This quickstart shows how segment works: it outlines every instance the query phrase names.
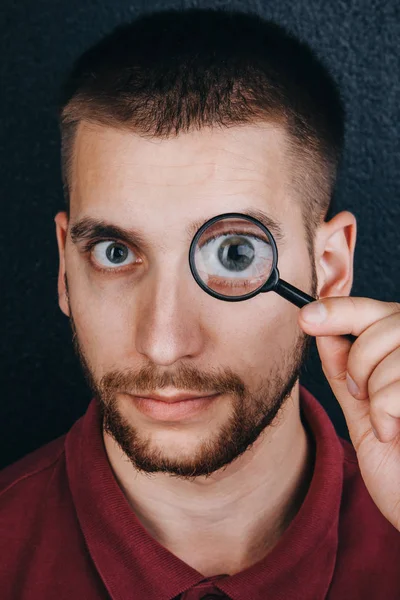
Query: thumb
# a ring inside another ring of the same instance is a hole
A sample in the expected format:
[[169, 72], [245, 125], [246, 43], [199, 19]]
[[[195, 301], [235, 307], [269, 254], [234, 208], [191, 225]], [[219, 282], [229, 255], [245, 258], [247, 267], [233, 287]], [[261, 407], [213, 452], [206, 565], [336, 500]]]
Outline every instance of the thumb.
[[322, 369], [334, 394], [342, 409], [347, 425], [350, 437], [355, 448], [357, 450], [364, 436], [371, 428], [369, 416], [369, 399], [363, 400], [359, 400], [353, 397], [348, 389], [346, 381], [348, 357], [351, 349], [352, 343], [342, 336], [335, 335], [331, 336], [316, 336], [316, 343], [321, 362]]

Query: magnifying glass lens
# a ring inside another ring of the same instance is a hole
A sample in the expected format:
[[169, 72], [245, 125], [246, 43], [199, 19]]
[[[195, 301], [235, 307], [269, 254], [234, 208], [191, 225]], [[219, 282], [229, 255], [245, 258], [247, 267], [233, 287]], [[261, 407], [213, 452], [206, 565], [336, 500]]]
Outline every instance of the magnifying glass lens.
[[198, 275], [206, 287], [221, 296], [232, 297], [245, 296], [261, 288], [269, 278], [273, 267], [273, 251], [269, 237], [261, 228], [247, 219], [233, 218], [219, 220], [209, 225], [202, 233], [197, 241], [194, 252], [194, 265]]

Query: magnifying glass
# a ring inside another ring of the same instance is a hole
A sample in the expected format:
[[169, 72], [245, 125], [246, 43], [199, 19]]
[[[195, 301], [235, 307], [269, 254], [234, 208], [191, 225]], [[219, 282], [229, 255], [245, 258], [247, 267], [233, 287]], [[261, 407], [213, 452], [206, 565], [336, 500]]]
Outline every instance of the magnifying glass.
[[[190, 269], [195, 280], [202, 289], [212, 296], [221, 300], [232, 302], [245, 300], [264, 292], [273, 291], [300, 308], [316, 299], [281, 279], [277, 266], [278, 254], [276, 243], [270, 231], [258, 219], [239, 213], [232, 212], [218, 215], [210, 219], [197, 231], [190, 245], [189, 256]], [[353, 343], [356, 338], [352, 333], [343, 336]]]

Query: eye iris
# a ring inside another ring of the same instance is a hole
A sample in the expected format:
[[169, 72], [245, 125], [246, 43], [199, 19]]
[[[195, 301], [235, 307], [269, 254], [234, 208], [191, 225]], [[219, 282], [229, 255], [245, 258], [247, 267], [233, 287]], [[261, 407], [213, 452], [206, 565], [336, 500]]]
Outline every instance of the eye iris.
[[114, 263], [114, 264], [118, 264], [126, 260], [128, 253], [127, 249], [120, 245], [113, 244], [107, 247], [106, 252], [107, 259]]
[[244, 271], [253, 261], [255, 253], [255, 249], [250, 240], [237, 236], [226, 239], [219, 247], [218, 250], [218, 257], [222, 265], [226, 268], [232, 271]]

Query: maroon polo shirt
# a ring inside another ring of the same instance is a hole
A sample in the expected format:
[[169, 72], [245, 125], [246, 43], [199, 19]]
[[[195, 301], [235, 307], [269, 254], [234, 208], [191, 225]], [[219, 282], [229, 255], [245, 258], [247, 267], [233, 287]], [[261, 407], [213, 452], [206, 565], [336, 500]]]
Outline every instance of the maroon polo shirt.
[[363, 483], [353, 447], [337, 435], [328, 415], [318, 402], [304, 387], [300, 386], [301, 417], [315, 443], [315, 465], [309, 490], [297, 514], [277, 544], [265, 558], [239, 573], [205, 578], [151, 537], [136, 517], [113, 475], [104, 447], [97, 403], [92, 400], [85, 415], [76, 422], [68, 433], [23, 458], [0, 472], [0, 600], [173, 600], [227, 599], [236, 600], [371, 600], [400, 598], [400, 533], [384, 518], [371, 499]]

